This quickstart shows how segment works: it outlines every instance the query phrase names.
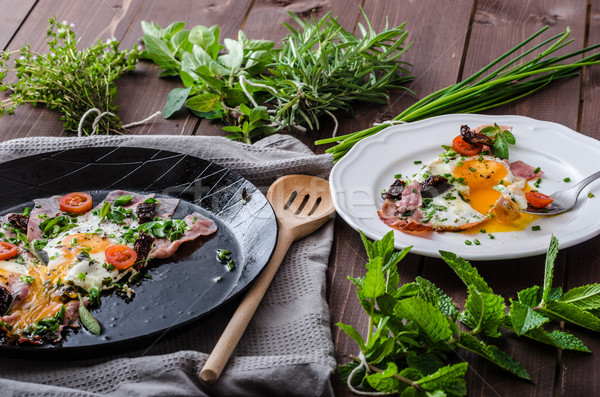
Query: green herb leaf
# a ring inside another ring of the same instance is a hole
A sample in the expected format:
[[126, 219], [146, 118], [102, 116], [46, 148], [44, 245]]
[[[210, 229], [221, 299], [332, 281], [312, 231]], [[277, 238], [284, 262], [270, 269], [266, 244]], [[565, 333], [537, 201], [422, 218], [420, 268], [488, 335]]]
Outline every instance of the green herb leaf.
[[504, 300], [501, 296], [489, 293], [480, 292], [474, 286], [469, 286], [468, 290], [469, 294], [465, 304], [465, 309], [460, 315], [460, 319], [464, 324], [473, 329], [472, 333], [482, 333], [489, 336], [496, 337], [500, 336], [498, 329], [499, 325], [504, 321], [504, 311], [505, 307]]
[[555, 330], [551, 332], [548, 332], [540, 328], [536, 328], [526, 333], [525, 336], [537, 341], [543, 343], [563, 349], [590, 353], [591, 352], [587, 346], [578, 338], [571, 334], [563, 331]]
[[515, 332], [519, 336], [539, 327], [550, 320], [549, 318], [542, 315], [534, 310], [529, 306], [519, 302], [511, 300], [511, 307], [509, 315], [510, 315], [512, 325]]
[[442, 258], [456, 273], [462, 280], [467, 287], [473, 285], [480, 293], [493, 293], [492, 289], [488, 285], [485, 281], [479, 274], [476, 268], [475, 268], [467, 261], [450, 252], [444, 251], [439, 251]]
[[187, 107], [193, 110], [203, 112], [209, 112], [221, 109], [220, 101], [220, 97], [215, 94], [207, 93], [205, 94], [200, 94], [189, 98], [185, 103]]
[[78, 297], [80, 302], [79, 307], [79, 315], [81, 324], [91, 333], [96, 336], [100, 335], [101, 331], [101, 327], [97, 320], [93, 316], [90, 312], [85, 306], [82, 301], [81, 296]]
[[544, 282], [542, 296], [542, 303], [547, 301], [552, 287], [555, 260], [558, 252], [558, 239], [553, 235], [552, 235], [549, 247], [546, 256], [545, 265]]
[[387, 393], [395, 391], [400, 385], [400, 381], [394, 376], [398, 374], [398, 368], [396, 364], [392, 362], [387, 362], [387, 368], [383, 372], [379, 373], [374, 373], [367, 376], [367, 381], [371, 387], [381, 392]]
[[451, 298], [448, 296], [432, 282], [419, 276], [415, 280], [417, 285], [420, 287], [421, 297], [428, 302], [440, 310], [445, 315], [455, 320], [457, 319], [459, 312]]
[[446, 317], [436, 308], [427, 302], [417, 297], [412, 297], [399, 301], [395, 309], [397, 315], [414, 323], [425, 335], [428, 344], [433, 346], [442, 341], [445, 341], [452, 336], [453, 332]]
[[584, 310], [573, 304], [553, 301], [548, 301], [544, 307], [539, 309], [540, 312], [556, 319], [567, 321], [585, 328], [600, 332], [600, 319], [594, 315]]
[[122, 195], [124, 196], [120, 196], [115, 199], [113, 204], [116, 206], [122, 207], [127, 205], [132, 201], [133, 197], [132, 195]]
[[600, 309], [600, 283], [591, 284], [573, 288], [562, 295], [558, 300], [561, 302], [573, 304], [584, 310]]
[[163, 117], [166, 119], [170, 117], [180, 110], [184, 105], [191, 91], [191, 87], [186, 88], [175, 88], [168, 94], [167, 99], [165, 105], [163, 109]]
[[512, 373], [521, 378], [531, 380], [531, 377], [524, 367], [512, 357], [499, 349], [493, 345], [487, 345], [482, 341], [470, 334], [465, 332], [460, 332], [458, 345], [463, 348], [478, 354], [502, 368]]
[[466, 362], [450, 365], [441, 368], [433, 374], [425, 376], [417, 382], [422, 388], [429, 391], [442, 390], [447, 390], [456, 395], [465, 395], [467, 391], [466, 388], [466, 383], [464, 378], [468, 365]]
[[374, 257], [367, 265], [367, 272], [363, 280], [361, 292], [366, 299], [374, 300], [384, 294], [386, 282], [384, 275], [382, 272], [382, 261], [380, 257]]

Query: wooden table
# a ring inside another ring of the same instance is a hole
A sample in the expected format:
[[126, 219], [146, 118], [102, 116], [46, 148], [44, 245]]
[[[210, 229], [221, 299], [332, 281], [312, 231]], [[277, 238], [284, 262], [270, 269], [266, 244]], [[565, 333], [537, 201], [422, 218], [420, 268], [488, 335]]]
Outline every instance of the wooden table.
[[[44, 49], [44, 36], [49, 18], [54, 15], [73, 24], [84, 45], [113, 36], [125, 47], [137, 45], [142, 34], [140, 21], [154, 21], [163, 26], [175, 21], [185, 21], [187, 26], [219, 24], [222, 37], [234, 37], [240, 28], [251, 38], [279, 40], [287, 33], [281, 22], [293, 23], [285, 11], [292, 11], [304, 17], [314, 16], [318, 18], [331, 11], [347, 29], [353, 30], [361, 19], [359, 6], [363, 6], [376, 28], [381, 29], [387, 20], [394, 26], [406, 21], [410, 40], [415, 42], [404, 59], [413, 65], [414, 82], [409, 86], [416, 94], [397, 94], [392, 96], [389, 106], [357, 105], [354, 115], [339, 114], [341, 133], [358, 131], [377, 121], [389, 119], [419, 98], [469, 75], [543, 26], [549, 24], [551, 33], [561, 33], [570, 25], [573, 40], [572, 49], [600, 41], [600, 0], [548, 0], [529, 2], [514, 0], [421, 0], [417, 1], [363, 0], [316, 0], [294, 1], [241, 0], [235, 1], [193, 0], [168, 1], [138, 0], [70, 1], [34, 0], [0, 0], [0, 48], [17, 49], [28, 42], [36, 49]], [[567, 327], [581, 337], [595, 354], [564, 352], [508, 337], [501, 344], [502, 349], [512, 355], [530, 371], [533, 382], [522, 381], [469, 353], [462, 356], [471, 364], [467, 376], [469, 396], [588, 396], [600, 394], [600, 339], [597, 334]], [[492, 110], [491, 114], [516, 114], [560, 123], [592, 137], [599, 138], [600, 66], [583, 72], [582, 76], [554, 84], [541, 92], [513, 104]], [[327, 297], [331, 311], [332, 331], [338, 363], [347, 363], [348, 355], [357, 353], [356, 345], [334, 324], [340, 321], [354, 325], [364, 332], [367, 322], [347, 275], [364, 275], [366, 256], [357, 233], [338, 217], [327, 282]], [[142, 119], [162, 108], [168, 91], [180, 85], [175, 79], [159, 79], [157, 68], [148, 62], [141, 62], [134, 72], [120, 81], [118, 102], [123, 105], [120, 115], [124, 123]], [[475, 263], [494, 291], [508, 297], [514, 296], [514, 292], [542, 280], [544, 258], [540, 256], [526, 259]], [[561, 250], [557, 259], [555, 284], [564, 288], [599, 281], [600, 239], [595, 238], [572, 248]], [[22, 106], [15, 116], [0, 118], [0, 140], [39, 135], [68, 136], [63, 130], [57, 113], [45, 109]], [[464, 302], [465, 291], [458, 279], [441, 260], [410, 255], [400, 265], [402, 281], [411, 281], [418, 275], [428, 278], [460, 302]], [[219, 127], [191, 116], [167, 120], [158, 117], [148, 124], [132, 129], [132, 134], [224, 135]], [[324, 120], [322, 131], [296, 135], [319, 153], [325, 148], [313, 146], [314, 139], [330, 136], [333, 127], [330, 120]], [[337, 396], [349, 395], [346, 387], [333, 380]]]

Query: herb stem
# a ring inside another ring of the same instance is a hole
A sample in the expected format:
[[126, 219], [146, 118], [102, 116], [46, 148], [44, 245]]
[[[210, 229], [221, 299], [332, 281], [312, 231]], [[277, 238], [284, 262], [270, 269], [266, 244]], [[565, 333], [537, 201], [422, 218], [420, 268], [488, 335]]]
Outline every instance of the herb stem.
[[[393, 377], [411, 386], [420, 391], [425, 392], [426, 390], [416, 382], [403, 376], [396, 374]], [[383, 373], [384, 371], [372, 365], [367, 363], [369, 371], [380, 373]], [[360, 363], [361, 362], [360, 358], [350, 354], [349, 358], [356, 362]]]

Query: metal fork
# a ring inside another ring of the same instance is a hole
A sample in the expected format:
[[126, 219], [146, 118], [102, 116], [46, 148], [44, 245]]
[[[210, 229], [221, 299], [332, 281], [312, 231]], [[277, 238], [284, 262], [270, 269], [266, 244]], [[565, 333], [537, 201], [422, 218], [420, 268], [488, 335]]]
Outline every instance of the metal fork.
[[574, 207], [577, 201], [579, 194], [583, 188], [596, 179], [600, 178], [600, 170], [584, 179], [570, 188], [564, 191], [558, 191], [550, 195], [555, 200], [548, 207], [542, 208], [535, 208], [530, 205], [525, 209], [522, 209], [521, 212], [540, 215], [556, 215], [568, 211]]

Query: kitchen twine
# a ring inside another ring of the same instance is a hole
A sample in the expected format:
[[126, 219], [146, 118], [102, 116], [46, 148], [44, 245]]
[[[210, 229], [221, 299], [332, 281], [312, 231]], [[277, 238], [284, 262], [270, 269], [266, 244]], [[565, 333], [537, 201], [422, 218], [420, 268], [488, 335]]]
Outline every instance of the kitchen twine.
[[383, 393], [385, 392], [371, 392], [358, 390], [354, 388], [351, 382], [355, 374], [363, 368], [367, 371], [369, 371], [369, 366], [364, 355], [362, 351], [357, 355], [360, 360], [360, 364], [352, 370], [347, 379], [347, 385], [350, 390], [354, 393], [359, 395], [370, 396], [380, 396], [397, 395], [397, 392]]
[[[83, 124], [88, 115], [92, 113], [96, 113], [97, 115], [92, 124], [92, 131], [91, 135], [94, 135], [96, 132], [98, 123], [100, 122], [103, 117], [107, 116], [117, 117], [114, 113], [108, 111], [102, 112], [96, 108], [91, 108], [83, 114], [80, 120], [78, 128], [78, 137], [83, 137]], [[161, 111], [158, 111], [153, 114], [145, 119], [127, 124], [122, 126], [124, 129], [144, 124], [150, 120], [161, 114]]]

